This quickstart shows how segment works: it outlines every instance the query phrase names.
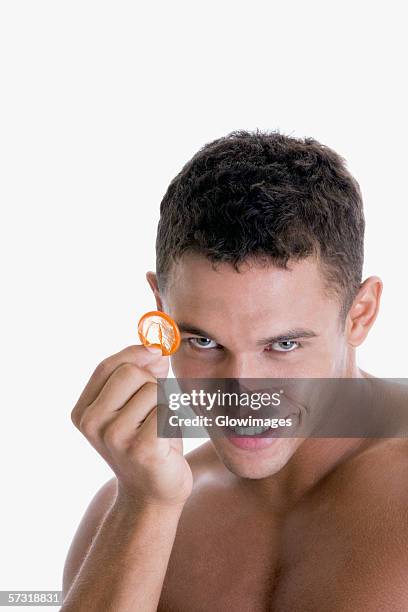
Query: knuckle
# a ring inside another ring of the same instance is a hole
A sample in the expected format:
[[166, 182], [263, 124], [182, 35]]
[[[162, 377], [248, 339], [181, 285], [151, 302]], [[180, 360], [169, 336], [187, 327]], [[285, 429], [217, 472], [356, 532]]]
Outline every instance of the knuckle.
[[129, 345], [125, 348], [124, 352], [128, 354], [133, 358], [137, 358], [140, 353], [140, 346], [138, 345]]
[[144, 392], [152, 394], [156, 394], [157, 393], [158, 385], [154, 380], [146, 380], [141, 386], [139, 390], [144, 390]]
[[147, 382], [155, 383], [155, 378], [149, 372], [133, 363], [127, 362], [120, 365], [117, 369], [115, 375], [121, 379], [119, 380], [127, 380], [131, 379], [135, 380], [140, 381], [140, 386], [144, 386]]
[[100, 375], [104, 374], [108, 368], [109, 362], [109, 357], [104, 359], [96, 366], [94, 373]]
[[83, 415], [79, 423], [79, 428], [86, 438], [92, 439], [96, 438], [98, 429], [98, 425], [96, 420], [92, 412], [88, 412]]
[[141, 370], [136, 364], [129, 362], [125, 362], [118, 367], [117, 371], [118, 375], [121, 375], [126, 378], [135, 376], [139, 374], [140, 374]]
[[75, 407], [71, 412], [70, 416], [71, 418], [71, 422], [76, 426], [74, 427], [79, 427], [79, 419], [78, 412]]
[[108, 446], [113, 447], [117, 447], [121, 441], [122, 437], [122, 432], [115, 422], [110, 425], [106, 427], [104, 431], [102, 436], [104, 443]]

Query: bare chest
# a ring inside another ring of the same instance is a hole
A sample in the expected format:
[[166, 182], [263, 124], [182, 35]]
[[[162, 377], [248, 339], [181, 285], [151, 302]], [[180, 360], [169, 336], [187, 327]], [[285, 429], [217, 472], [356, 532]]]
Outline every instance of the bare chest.
[[199, 521], [195, 527], [188, 525], [178, 534], [169, 563], [158, 612], [178, 612], [230, 611], [266, 612], [269, 592], [272, 588], [277, 558], [277, 536], [274, 526], [261, 520], [253, 521], [249, 515], [245, 521], [228, 523], [227, 517], [216, 524]]
[[[376, 564], [382, 552], [386, 533], [378, 534], [368, 512], [354, 517], [334, 512], [330, 503], [322, 502], [318, 507], [307, 509], [283, 520], [260, 515], [236, 519], [226, 514], [222, 521], [206, 521], [203, 517], [194, 524], [189, 522], [184, 525], [177, 536], [169, 564], [158, 612], [289, 612], [316, 612], [346, 612], [357, 590], [378, 588], [379, 584], [359, 583], [359, 576], [370, 575], [370, 564]], [[386, 591], [389, 585], [383, 585]]]

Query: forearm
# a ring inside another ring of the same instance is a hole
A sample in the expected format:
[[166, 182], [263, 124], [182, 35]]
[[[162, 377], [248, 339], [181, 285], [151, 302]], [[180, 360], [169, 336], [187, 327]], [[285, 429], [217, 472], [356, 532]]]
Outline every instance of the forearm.
[[166, 508], [147, 506], [132, 510], [128, 505], [116, 501], [108, 512], [100, 529], [64, 601], [61, 612], [98, 612], [102, 610], [118, 612], [156, 612], [182, 508], [178, 506]]

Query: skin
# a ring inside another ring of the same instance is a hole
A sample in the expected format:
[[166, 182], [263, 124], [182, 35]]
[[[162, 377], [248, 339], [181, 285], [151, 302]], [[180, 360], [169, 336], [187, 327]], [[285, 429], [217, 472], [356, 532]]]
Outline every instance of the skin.
[[[205, 258], [197, 255], [189, 255], [177, 264], [165, 297], [160, 295], [154, 273], [148, 273], [147, 278], [155, 296], [157, 308], [169, 313], [176, 322], [205, 331], [206, 342], [197, 342], [199, 335], [181, 331], [181, 346], [171, 359], [172, 368], [176, 378], [259, 378], [278, 377], [301, 378], [332, 378], [369, 376], [357, 367], [355, 349], [366, 337], [377, 316], [383, 282], [377, 277], [370, 277], [364, 282], [343, 328], [339, 319], [339, 303], [335, 298], [328, 298], [318, 264], [313, 260], [303, 260], [290, 266], [290, 271], [271, 267], [265, 268], [249, 264], [238, 274], [229, 264], [222, 264], [216, 272]], [[320, 455], [319, 445], [302, 445], [303, 438], [281, 438], [272, 448], [254, 453], [242, 452], [223, 438], [213, 439], [216, 451], [222, 461], [235, 475], [247, 478], [263, 479], [256, 487], [268, 487], [270, 482], [267, 477], [276, 475], [296, 453], [296, 458], [291, 461], [292, 481], [301, 490], [310, 480], [303, 466], [316, 464], [315, 454]], [[298, 337], [289, 342], [256, 345], [260, 338], [284, 335], [290, 329], [300, 329], [314, 332], [315, 337], [307, 338]]]
[[[278, 438], [270, 448], [248, 452], [234, 446], [226, 439], [214, 438], [185, 456], [189, 469], [178, 470], [173, 491], [175, 512], [169, 512], [169, 492], [150, 475], [144, 490], [139, 485], [135, 498], [149, 501], [136, 506], [140, 516], [146, 517], [145, 506], [152, 507], [152, 482], [156, 482], [155, 497], [166, 509], [169, 537], [163, 563], [155, 563], [162, 582], [155, 586], [155, 604], [149, 609], [167, 612], [235, 610], [257, 612], [326, 612], [405, 610], [408, 593], [402, 568], [406, 567], [406, 493], [401, 484], [408, 475], [407, 446], [401, 439], [317, 438]], [[356, 348], [364, 341], [378, 315], [382, 288], [382, 280], [373, 275], [363, 282], [343, 326], [339, 321], [339, 302], [327, 294], [318, 263], [312, 259], [291, 263], [289, 271], [249, 262], [239, 274], [227, 263], [214, 268], [203, 256], [188, 254], [175, 264], [165, 296], [160, 294], [154, 272], [145, 275], [156, 299], [156, 309], [165, 311], [183, 328], [181, 348], [170, 358], [176, 378], [243, 378], [272, 377], [313, 378], [372, 377], [356, 365]], [[72, 544], [64, 572], [64, 582], [68, 590], [96, 532], [117, 505], [128, 509], [133, 484], [121, 474], [104, 485], [91, 503]], [[313, 337], [296, 337], [287, 342], [261, 343], [261, 339], [281, 336], [294, 329], [313, 331]], [[163, 376], [165, 357], [160, 357], [152, 375]], [[116, 511], [113, 523], [121, 534], [126, 533]], [[106, 452], [105, 457], [118, 474], [117, 465]], [[109, 550], [109, 528], [104, 536]], [[129, 593], [131, 579], [122, 592]], [[395, 401], [406, 402], [405, 395]]]
[[[389, 523], [389, 493], [395, 495], [398, 481], [388, 482], [387, 461], [401, 462], [405, 454], [399, 440], [313, 439], [280, 438], [271, 448], [250, 452], [236, 448], [225, 438], [215, 438], [193, 453], [192, 463], [197, 473], [197, 485], [184, 510], [162, 595], [162, 610], [178, 609], [182, 602], [187, 610], [216, 609], [265, 610], [332, 610], [383, 609], [389, 598], [389, 585], [385, 581], [381, 596], [375, 578], [384, 568], [382, 553]], [[203, 330], [205, 340], [197, 341], [198, 335], [182, 331], [182, 346], [172, 358], [172, 368], [176, 378], [213, 377], [369, 377], [356, 364], [356, 348], [364, 341], [378, 314], [382, 289], [382, 281], [375, 275], [365, 280], [343, 326], [339, 325], [339, 303], [326, 295], [318, 264], [313, 260], [304, 260], [292, 265], [290, 271], [248, 265], [239, 275], [230, 265], [222, 264], [215, 272], [208, 261], [198, 256], [190, 256], [177, 264], [167, 295], [160, 296], [154, 274], [147, 275], [158, 308], [168, 312], [175, 320]], [[258, 346], [257, 341], [265, 336], [278, 336], [293, 328], [312, 330], [317, 336], [287, 343]], [[196, 559], [195, 581], [188, 580], [192, 550], [203, 551]], [[376, 499], [380, 504], [374, 515], [370, 508], [374, 496], [369, 477], [377, 479]], [[344, 568], [344, 542], [356, 541], [350, 552], [349, 568]], [[395, 535], [401, 527], [402, 506], [395, 506]], [[389, 545], [393, 561], [402, 548]], [[220, 569], [208, 576], [208, 563]], [[378, 540], [373, 537], [373, 518], [376, 522]], [[251, 527], [248, 533], [241, 527], [249, 522]]]

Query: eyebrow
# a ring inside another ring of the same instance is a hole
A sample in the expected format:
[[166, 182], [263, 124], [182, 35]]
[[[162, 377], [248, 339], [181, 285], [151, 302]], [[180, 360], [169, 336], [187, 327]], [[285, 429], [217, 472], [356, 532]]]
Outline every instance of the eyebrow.
[[276, 342], [280, 342], [288, 340], [294, 340], [302, 338], [311, 338], [319, 336], [313, 331], [308, 329], [296, 328], [294, 329], [290, 329], [286, 332], [282, 334], [275, 336], [268, 337], [260, 339], [256, 344], [259, 345], [270, 344]]
[[[311, 338], [319, 336], [315, 332], [309, 329], [295, 328], [294, 329], [290, 329], [283, 333], [275, 336], [265, 337], [256, 342], [256, 346], [271, 344], [275, 342], [281, 342], [289, 340], [293, 340], [303, 338]], [[177, 322], [180, 332], [191, 333], [206, 338], [215, 339], [211, 334], [200, 328], [185, 322]]]

